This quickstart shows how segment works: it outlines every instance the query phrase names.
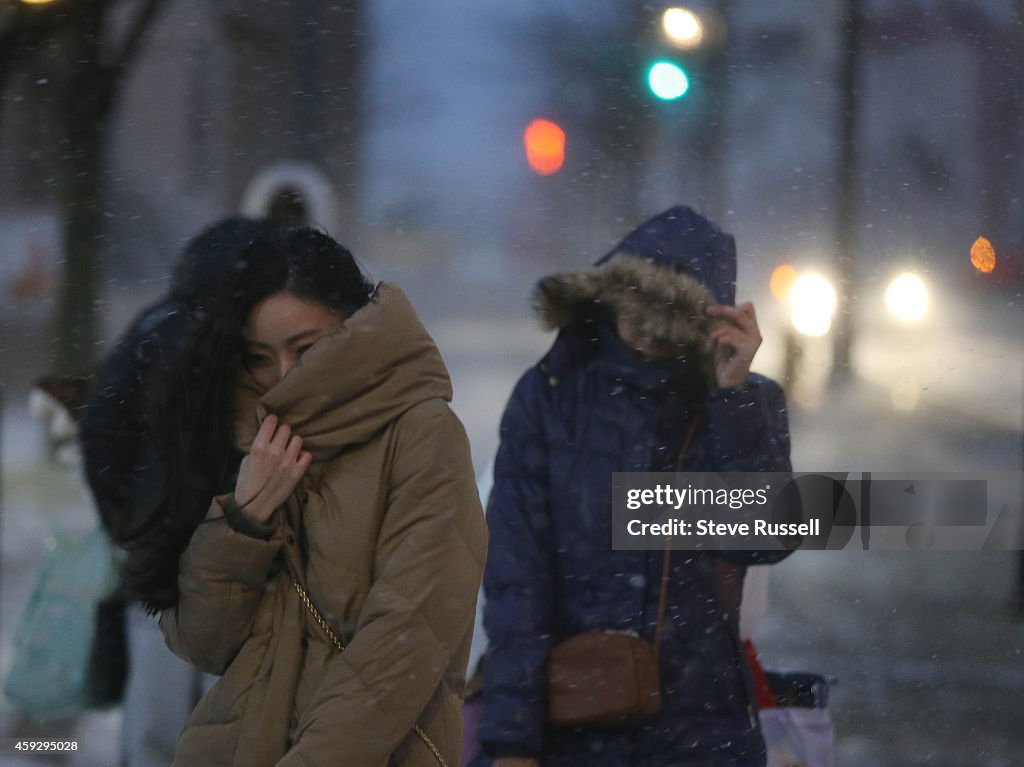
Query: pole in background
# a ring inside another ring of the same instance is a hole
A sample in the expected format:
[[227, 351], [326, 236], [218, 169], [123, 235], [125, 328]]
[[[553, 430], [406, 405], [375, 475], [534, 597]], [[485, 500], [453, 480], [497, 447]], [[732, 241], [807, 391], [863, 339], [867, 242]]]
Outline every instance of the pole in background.
[[838, 87], [840, 99], [838, 147], [839, 153], [837, 175], [838, 196], [836, 230], [838, 291], [840, 301], [836, 317], [832, 377], [833, 382], [848, 381], [851, 376], [851, 354], [854, 338], [854, 313], [857, 290], [855, 257], [858, 245], [857, 226], [859, 215], [859, 157], [857, 144], [860, 100], [860, 67], [863, 21], [861, 0], [843, 0], [840, 33], [840, 55], [838, 73]]
[[[0, 573], [3, 573], [3, 530], [5, 498], [5, 489], [3, 485], [3, 424], [5, 397], [5, 389], [3, 381], [0, 381]], [[2, 577], [0, 577], [0, 606], [3, 602], [2, 587]], [[0, 636], [3, 636], [2, 621], [2, 610], [0, 610]], [[6, 667], [5, 663], [1, 666]]]

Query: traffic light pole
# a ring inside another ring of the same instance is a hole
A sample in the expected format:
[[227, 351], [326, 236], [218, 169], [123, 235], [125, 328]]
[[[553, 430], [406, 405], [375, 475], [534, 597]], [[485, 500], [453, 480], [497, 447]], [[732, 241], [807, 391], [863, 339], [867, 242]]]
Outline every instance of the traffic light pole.
[[859, 216], [859, 155], [857, 147], [860, 99], [860, 53], [863, 23], [861, 0], [843, 0], [843, 9], [839, 48], [841, 52], [838, 79], [840, 100], [837, 219], [836, 226], [837, 267], [839, 302], [836, 314], [832, 376], [834, 382], [848, 381], [851, 377], [851, 353], [854, 337], [854, 315], [857, 292], [856, 278], [857, 224]]
[[[699, 169], [700, 184], [696, 192], [696, 199], [699, 209], [712, 220], [723, 221], [727, 205], [727, 194], [725, 161], [729, 136], [728, 113], [730, 87], [729, 76], [729, 60], [731, 53], [731, 44], [727, 35], [722, 41], [712, 41], [709, 49], [704, 53], [699, 69], [700, 74], [701, 100], [704, 107], [699, 118], [694, 144], [696, 165]], [[725, 30], [731, 29], [732, 1], [728, 0], [718, 5], [719, 21]]]

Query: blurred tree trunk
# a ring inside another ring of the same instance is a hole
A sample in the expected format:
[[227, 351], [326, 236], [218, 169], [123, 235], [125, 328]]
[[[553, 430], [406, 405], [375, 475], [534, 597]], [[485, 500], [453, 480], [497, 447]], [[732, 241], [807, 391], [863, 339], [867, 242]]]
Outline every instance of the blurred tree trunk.
[[101, 60], [105, 22], [104, 14], [83, 9], [78, 11], [72, 39], [68, 41], [71, 72], [58, 108], [62, 111], [58, 119], [63, 129], [60, 163], [59, 202], [63, 212], [62, 231], [65, 260], [56, 313], [55, 340], [55, 367], [60, 370], [79, 371], [92, 362], [98, 334], [95, 304], [102, 230], [103, 171], [106, 125], [113, 95], [110, 78], [103, 77]]
[[[980, 234], [985, 233], [989, 239], [1005, 247], [1021, 229], [1021, 214], [1024, 210], [1020, 201], [1021, 165], [1023, 117], [1021, 95], [1024, 64], [1024, 0], [1017, 0], [1014, 10], [1014, 25], [1006, 31], [979, 12], [968, 16], [969, 10], [953, 6], [947, 10], [947, 19], [961, 21], [960, 27], [971, 30], [968, 40], [972, 43], [977, 59], [975, 98], [976, 147], [981, 171], [979, 175]], [[1016, 163], [1006, 161], [1015, 158]]]
[[[57, 202], [60, 210], [63, 239], [63, 273], [55, 320], [54, 368], [67, 371], [82, 371], [95, 361], [98, 337], [96, 300], [103, 227], [104, 176], [109, 137], [123, 80], [139, 50], [144, 37], [165, 0], [148, 0], [130, 3], [138, 8], [129, 20], [119, 44], [110, 43], [111, 15], [119, 0], [74, 0], [7, 15], [7, 26], [0, 34], [0, 59], [8, 75], [11, 68], [38, 65], [39, 48], [51, 44], [61, 47], [61, 64], [45, 63], [60, 79], [60, 95], [56, 102], [60, 172]], [[0, 81], [0, 88], [10, 83], [9, 77]]]
[[843, 0], [840, 33], [840, 55], [838, 71], [838, 88], [840, 100], [838, 133], [837, 204], [836, 236], [838, 289], [839, 297], [834, 328], [832, 380], [839, 383], [851, 377], [851, 355], [853, 346], [857, 292], [856, 253], [858, 245], [857, 224], [859, 213], [859, 153], [857, 144], [860, 100], [860, 79], [863, 21], [861, 0]]

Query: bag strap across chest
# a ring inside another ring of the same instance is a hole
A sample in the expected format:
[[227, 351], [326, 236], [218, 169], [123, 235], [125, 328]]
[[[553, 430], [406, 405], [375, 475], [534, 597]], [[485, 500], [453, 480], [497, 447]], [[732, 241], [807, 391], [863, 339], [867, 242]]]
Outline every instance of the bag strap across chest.
[[[667, 537], [663, 560], [655, 633], [653, 643], [655, 659], [659, 659], [663, 628], [664, 617], [667, 601], [667, 589], [671, 573], [671, 551], [672, 539]], [[674, 468], [677, 473], [683, 470], [696, 434], [703, 420], [700, 414], [691, 420]]]

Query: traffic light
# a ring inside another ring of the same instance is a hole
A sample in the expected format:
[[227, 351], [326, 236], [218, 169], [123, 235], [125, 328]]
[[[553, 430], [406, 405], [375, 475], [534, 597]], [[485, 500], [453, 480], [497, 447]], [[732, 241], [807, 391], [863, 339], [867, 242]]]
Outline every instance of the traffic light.
[[700, 17], [696, 13], [689, 9], [681, 7], [670, 7], [663, 12], [661, 22], [662, 32], [666, 41], [675, 48], [683, 50], [693, 50], [701, 46], [705, 39], [704, 25]]
[[[674, 101], [686, 95], [691, 88], [692, 78], [688, 70], [690, 66], [697, 66], [709, 43], [706, 26], [701, 16], [688, 8], [675, 6], [664, 9], [660, 19], [660, 46], [664, 54], [649, 65], [646, 71], [646, 85], [654, 96], [663, 101]], [[682, 61], [688, 62], [685, 67]]]
[[653, 94], [658, 98], [665, 101], [673, 101], [685, 95], [690, 86], [689, 78], [683, 68], [675, 62], [664, 60], [658, 60], [650, 67], [647, 74], [647, 84]]
[[557, 124], [549, 120], [543, 119], [533, 119], [526, 128], [523, 135], [524, 146], [528, 164], [533, 171], [540, 175], [547, 176], [552, 175], [561, 169], [565, 160], [565, 147], [566, 139], [564, 130]]

